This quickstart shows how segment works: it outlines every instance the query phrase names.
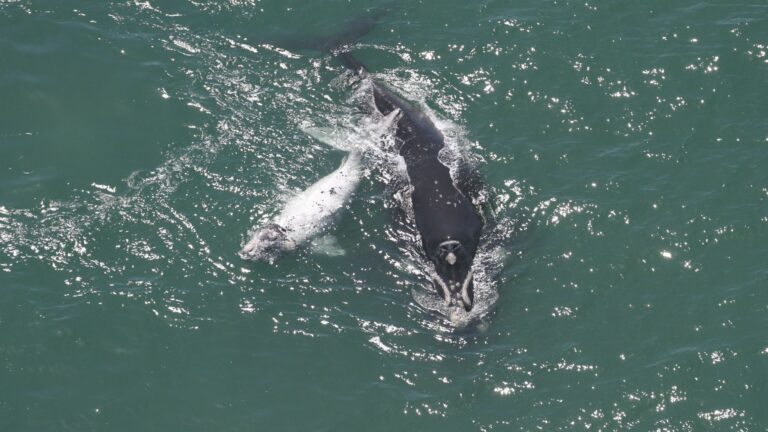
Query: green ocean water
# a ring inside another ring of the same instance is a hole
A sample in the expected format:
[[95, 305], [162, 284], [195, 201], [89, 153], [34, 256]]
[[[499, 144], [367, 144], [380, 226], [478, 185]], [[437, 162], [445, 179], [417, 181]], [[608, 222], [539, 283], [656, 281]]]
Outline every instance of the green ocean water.
[[[768, 63], [768, 3], [753, 1], [402, 1], [54, 1], [0, 0], [0, 431], [495, 431], [763, 431], [768, 429]], [[332, 55], [305, 48], [349, 28], [365, 15], [380, 15], [377, 24], [354, 44], [354, 53], [379, 79], [427, 110], [454, 144], [470, 151], [483, 175], [493, 215], [477, 265], [483, 289], [498, 296], [477, 324], [458, 329], [417, 301], [426, 283], [414, 230], [398, 207], [396, 180], [372, 159], [359, 189], [333, 230], [344, 255], [305, 248], [270, 264], [243, 261], [235, 254], [252, 228], [278, 213], [284, 199], [336, 168], [344, 155], [301, 132], [302, 123], [353, 131], [362, 127], [359, 87]]]

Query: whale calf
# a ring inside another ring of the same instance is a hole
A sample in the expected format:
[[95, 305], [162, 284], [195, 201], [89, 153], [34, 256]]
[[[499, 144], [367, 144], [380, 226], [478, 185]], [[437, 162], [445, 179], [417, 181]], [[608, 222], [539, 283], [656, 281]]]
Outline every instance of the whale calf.
[[368, 74], [367, 69], [348, 52], [336, 52], [347, 67], [362, 78], [370, 81], [376, 108], [381, 114], [386, 116], [398, 111], [395, 136], [397, 148], [405, 163], [410, 186], [412, 206], [417, 230], [420, 235], [424, 253], [432, 263], [431, 276], [435, 288], [446, 304], [456, 310], [470, 311], [474, 304], [473, 262], [478, 246], [484, 223], [482, 216], [468, 197], [469, 192], [463, 184], [460, 188], [451, 176], [449, 168], [440, 161], [439, 155], [445, 146], [444, 136], [427, 115]]
[[313, 138], [334, 148], [349, 153], [339, 167], [287, 201], [277, 216], [270, 222], [257, 229], [248, 242], [244, 245], [239, 254], [243, 259], [272, 261], [283, 252], [291, 251], [320, 235], [333, 224], [336, 217], [352, 197], [361, 180], [363, 170], [362, 161], [364, 152], [376, 146], [374, 142], [384, 133], [390, 130], [400, 111], [396, 109], [376, 122], [363, 125], [362, 130], [351, 133], [330, 129], [301, 125], [300, 129]]
[[239, 254], [243, 259], [258, 260], [274, 260], [280, 253], [293, 250], [320, 234], [333, 223], [335, 217], [350, 199], [359, 184], [362, 173], [360, 152], [352, 151], [345, 158], [338, 168], [287, 201], [278, 215], [270, 222], [255, 231], [250, 240], [244, 245]]

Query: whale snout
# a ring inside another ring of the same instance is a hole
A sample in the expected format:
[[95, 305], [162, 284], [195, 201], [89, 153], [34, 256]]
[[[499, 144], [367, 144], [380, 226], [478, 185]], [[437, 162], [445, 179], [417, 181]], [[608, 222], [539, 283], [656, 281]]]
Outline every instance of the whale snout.
[[272, 260], [279, 254], [284, 251], [295, 249], [296, 245], [294, 241], [289, 238], [284, 228], [274, 223], [262, 227], [254, 234], [249, 242], [245, 244], [238, 254], [241, 258], [249, 260]]
[[471, 311], [474, 305], [474, 287], [473, 272], [470, 270], [465, 273], [463, 277], [447, 277], [442, 276], [438, 273], [433, 276], [433, 284], [437, 292], [443, 299], [448, 307], [460, 308], [467, 312]]
[[436, 290], [448, 306], [461, 308], [468, 313], [474, 305], [474, 286], [472, 266], [472, 255], [458, 240], [446, 240], [439, 244], [433, 258], [435, 269], [433, 276], [433, 282]]

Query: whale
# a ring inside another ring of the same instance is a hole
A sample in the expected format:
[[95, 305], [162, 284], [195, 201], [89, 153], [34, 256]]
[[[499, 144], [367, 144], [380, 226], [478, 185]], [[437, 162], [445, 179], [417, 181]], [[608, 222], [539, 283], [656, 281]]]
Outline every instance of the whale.
[[416, 228], [420, 236], [423, 252], [431, 263], [429, 274], [436, 291], [451, 311], [470, 311], [474, 305], [473, 261], [477, 251], [485, 221], [480, 212], [469, 198], [471, 191], [470, 182], [458, 182], [453, 179], [449, 168], [440, 159], [441, 152], [445, 147], [445, 138], [441, 132], [424, 112], [389, 88], [386, 84], [372, 77], [365, 66], [348, 51], [340, 51], [335, 53], [352, 73], [370, 82], [375, 107], [384, 117], [396, 113], [395, 147], [405, 163], [410, 191], [411, 202]]
[[282, 253], [292, 251], [324, 232], [332, 225], [339, 213], [351, 199], [361, 179], [362, 173], [361, 156], [359, 151], [351, 151], [343, 160], [337, 169], [287, 200], [280, 212], [269, 222], [258, 228], [239, 252], [240, 258], [257, 261], [273, 261]]
[[396, 109], [376, 122], [365, 125], [365, 131], [348, 135], [332, 129], [302, 124], [299, 127], [304, 133], [336, 150], [348, 152], [338, 168], [287, 200], [280, 211], [272, 220], [256, 229], [248, 241], [239, 252], [240, 257], [247, 260], [274, 262], [276, 258], [286, 252], [291, 252], [328, 231], [344, 208], [349, 204], [362, 178], [364, 167], [362, 161], [365, 152], [374, 146], [373, 141], [391, 128], [400, 111]]

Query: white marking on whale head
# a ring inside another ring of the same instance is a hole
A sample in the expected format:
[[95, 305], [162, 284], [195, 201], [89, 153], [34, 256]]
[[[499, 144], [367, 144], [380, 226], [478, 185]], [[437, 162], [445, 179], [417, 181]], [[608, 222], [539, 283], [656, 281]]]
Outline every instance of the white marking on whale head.
[[474, 295], [473, 290], [473, 271], [471, 267], [471, 258], [467, 256], [466, 250], [458, 240], [447, 240], [440, 243], [433, 259], [435, 266], [434, 273], [435, 287], [449, 305], [461, 307], [467, 312], [473, 308]]
[[474, 270], [470, 269], [462, 285], [461, 292], [461, 297], [465, 305], [469, 306], [473, 306], [470, 298], [469, 291], [469, 286], [471, 282], [472, 284], [473, 278], [473, 271]]
[[440, 289], [440, 293], [441, 293], [446, 306], [449, 306], [451, 302], [451, 292], [449, 288], [445, 282], [436, 272], [432, 271], [431, 275], [435, 283]]

